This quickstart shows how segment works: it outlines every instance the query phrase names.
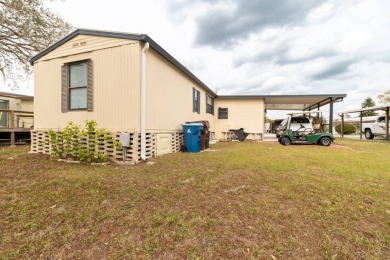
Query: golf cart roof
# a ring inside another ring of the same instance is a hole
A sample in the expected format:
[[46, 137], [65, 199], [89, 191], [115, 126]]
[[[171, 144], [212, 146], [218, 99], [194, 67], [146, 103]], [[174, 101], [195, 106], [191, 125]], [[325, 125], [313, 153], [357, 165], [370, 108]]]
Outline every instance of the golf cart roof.
[[307, 115], [321, 113], [323, 112], [318, 110], [313, 110], [311, 111], [304, 111], [289, 113], [286, 115]]

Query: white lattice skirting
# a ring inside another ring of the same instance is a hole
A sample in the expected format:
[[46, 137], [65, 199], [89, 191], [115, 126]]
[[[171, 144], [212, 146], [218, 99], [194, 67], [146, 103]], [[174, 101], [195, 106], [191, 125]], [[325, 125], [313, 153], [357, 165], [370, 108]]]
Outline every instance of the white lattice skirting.
[[[31, 153], [37, 153], [50, 154], [51, 150], [50, 141], [49, 143], [50, 138], [48, 132], [49, 131], [37, 130], [32, 130], [31, 133]], [[122, 131], [122, 133], [130, 133], [130, 147], [126, 151], [126, 156], [125, 160], [136, 163], [141, 160], [140, 153], [141, 142], [140, 133]], [[120, 132], [115, 132], [111, 134], [114, 138], [111, 140], [105, 141], [103, 145], [99, 146], [99, 150], [102, 152], [112, 160], [123, 161], [123, 150], [116, 149], [114, 142], [119, 140]], [[146, 157], [153, 157], [157, 156], [157, 148], [156, 135], [159, 133], [146, 133]], [[184, 136], [182, 132], [172, 132], [170, 133], [164, 132], [164, 134], [171, 134], [171, 152], [175, 153], [176, 152], [180, 151], [181, 146], [184, 144]], [[87, 146], [87, 139], [81, 141], [83, 146]]]

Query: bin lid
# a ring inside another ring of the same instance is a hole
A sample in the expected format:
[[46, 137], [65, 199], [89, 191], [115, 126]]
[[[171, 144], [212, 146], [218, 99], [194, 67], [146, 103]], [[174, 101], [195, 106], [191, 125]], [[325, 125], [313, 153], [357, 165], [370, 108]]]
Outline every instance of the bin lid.
[[208, 128], [210, 128], [210, 124], [209, 121], [205, 120], [198, 120], [200, 121], [185, 122], [186, 124], [193, 123], [201, 123]]
[[180, 124], [183, 126], [192, 127], [190, 126], [194, 126], [197, 127], [195, 126], [202, 127], [203, 127], [203, 124], [201, 123], [188, 123], [184, 124]]

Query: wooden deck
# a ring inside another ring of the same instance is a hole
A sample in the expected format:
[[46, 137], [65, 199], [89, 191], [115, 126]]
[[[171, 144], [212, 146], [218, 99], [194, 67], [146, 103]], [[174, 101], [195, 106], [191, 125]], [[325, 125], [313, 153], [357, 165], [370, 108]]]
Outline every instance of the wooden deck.
[[33, 130], [33, 124], [34, 116], [33, 112], [25, 111], [12, 110], [8, 110], [0, 109], [0, 133], [9, 133], [9, 139], [11, 146], [16, 146], [16, 135], [26, 133], [30, 133], [31, 130]]

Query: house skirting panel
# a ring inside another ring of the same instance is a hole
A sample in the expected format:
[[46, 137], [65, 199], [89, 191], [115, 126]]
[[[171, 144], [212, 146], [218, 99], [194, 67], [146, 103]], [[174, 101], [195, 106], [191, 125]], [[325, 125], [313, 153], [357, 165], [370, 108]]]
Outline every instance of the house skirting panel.
[[[111, 132], [113, 138], [110, 140], [106, 140], [103, 145], [99, 146], [99, 150], [109, 157], [110, 160], [115, 161], [123, 161], [123, 160], [136, 163], [141, 161], [141, 133], [125, 131], [119, 131], [117, 132]], [[33, 130], [31, 133], [31, 152], [34, 153], [50, 154], [51, 152], [50, 137], [47, 130]], [[157, 146], [156, 137], [159, 132], [146, 132], [146, 157], [157, 157]], [[171, 152], [174, 153], [180, 151], [181, 147], [184, 143], [184, 136], [182, 132], [162, 132], [165, 134], [171, 134]], [[127, 147], [125, 151], [116, 147], [115, 142], [119, 141], [120, 133], [130, 133], [130, 147]], [[87, 139], [77, 140], [82, 143], [81, 146], [87, 146]]]

